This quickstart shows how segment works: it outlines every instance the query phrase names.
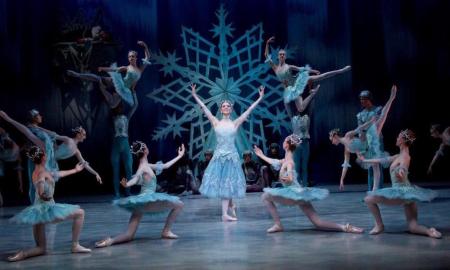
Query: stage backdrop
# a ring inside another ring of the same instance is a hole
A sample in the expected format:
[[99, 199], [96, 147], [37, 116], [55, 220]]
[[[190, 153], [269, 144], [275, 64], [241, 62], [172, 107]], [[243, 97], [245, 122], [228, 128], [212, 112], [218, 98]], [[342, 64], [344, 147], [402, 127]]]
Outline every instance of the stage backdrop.
[[[139, 106], [130, 124], [130, 139], [148, 142], [151, 161], [170, 159], [176, 155], [176, 146], [185, 143], [193, 160], [201, 157], [203, 150], [214, 145], [214, 137], [209, 134], [209, 125], [192, 100], [187, 84], [193, 80], [200, 86], [199, 93], [215, 113], [219, 99], [228, 98], [235, 102], [235, 113], [240, 114], [257, 96], [257, 88], [261, 83], [267, 86], [265, 100], [242, 128], [238, 141], [240, 151], [257, 144], [265, 149], [272, 142], [280, 143], [289, 132], [289, 123], [281, 101], [281, 88], [262, 57], [265, 40], [271, 36], [277, 36], [272, 53], [278, 48], [287, 48], [288, 62], [299, 66], [308, 65], [323, 72], [349, 65], [353, 66], [351, 72], [320, 82], [321, 89], [309, 108], [312, 120], [311, 133], [312, 137], [310, 171], [311, 179], [319, 183], [338, 183], [344, 148], [331, 145], [328, 139], [328, 131], [336, 126], [346, 131], [356, 127], [356, 114], [360, 109], [358, 95], [362, 89], [373, 91], [376, 104], [382, 105], [388, 98], [392, 84], [397, 84], [399, 91], [383, 131], [386, 151], [396, 154], [395, 139], [401, 129], [412, 128], [418, 137], [412, 148], [411, 179], [448, 181], [448, 159], [441, 160], [436, 166], [435, 175], [430, 178], [424, 173], [439, 143], [428, 138], [430, 123], [449, 124], [448, 103], [444, 96], [449, 84], [450, 48], [448, 1], [302, 1], [286, 0], [224, 1], [186, 0], [154, 1], [149, 0], [119, 1], [54, 1], [50, 4], [38, 1], [4, 1], [0, 2], [1, 76], [0, 108], [23, 123], [26, 119], [26, 112], [32, 108], [38, 109], [44, 117], [43, 127], [68, 135], [71, 128], [82, 124], [88, 131], [88, 138], [80, 147], [86, 159], [103, 175], [106, 185], [99, 188], [90, 174], [83, 174], [83, 184], [64, 183], [67, 193], [106, 192], [111, 191], [109, 156], [112, 130], [110, 113], [95, 84], [83, 83], [65, 75], [67, 69], [97, 73], [97, 67], [112, 64], [126, 65], [128, 50], [137, 50], [141, 59], [144, 51], [136, 44], [139, 39], [147, 43], [154, 54], [153, 62], [145, 71], [137, 86]], [[365, 173], [354, 162], [347, 183], [364, 183]], [[25, 140], [4, 122], [0, 122], [20, 143]]]

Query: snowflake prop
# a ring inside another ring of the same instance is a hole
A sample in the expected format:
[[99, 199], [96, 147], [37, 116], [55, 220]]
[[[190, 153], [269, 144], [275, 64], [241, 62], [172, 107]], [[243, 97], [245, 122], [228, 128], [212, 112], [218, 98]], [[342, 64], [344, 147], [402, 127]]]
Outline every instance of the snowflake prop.
[[182, 137], [182, 132], [189, 132], [189, 157], [197, 160], [207, 148], [214, 148], [215, 142], [214, 132], [211, 132], [211, 125], [191, 95], [190, 82], [197, 83], [197, 93], [213, 114], [217, 112], [216, 117], [220, 118], [218, 104], [225, 99], [231, 100], [234, 104], [232, 117], [234, 119], [248, 108], [258, 97], [258, 87], [262, 85], [266, 86], [264, 99], [256, 108], [245, 123], [240, 127], [236, 145], [239, 152], [250, 149], [253, 144], [262, 146], [266, 151], [266, 131], [281, 133], [281, 127], [290, 130], [289, 118], [284, 110], [282, 98], [283, 88], [262, 58], [264, 41], [262, 37], [263, 33], [262, 23], [255, 25], [241, 36], [229, 44], [228, 39], [233, 37], [232, 33], [234, 29], [231, 24], [226, 24], [227, 12], [222, 5], [216, 12], [218, 22], [211, 31], [214, 37], [219, 39], [218, 45], [206, 39], [192, 30], [183, 26], [181, 35], [184, 52], [184, 63], [180, 64], [182, 58], [177, 57], [175, 52], [165, 54], [161, 52], [153, 56], [153, 63], [162, 66], [160, 70], [165, 76], [170, 76], [173, 80], [150, 93], [147, 97], [174, 110], [163, 122], [163, 126], [158, 127], [153, 134], [153, 140], [159, 140], [164, 139], [169, 135]]

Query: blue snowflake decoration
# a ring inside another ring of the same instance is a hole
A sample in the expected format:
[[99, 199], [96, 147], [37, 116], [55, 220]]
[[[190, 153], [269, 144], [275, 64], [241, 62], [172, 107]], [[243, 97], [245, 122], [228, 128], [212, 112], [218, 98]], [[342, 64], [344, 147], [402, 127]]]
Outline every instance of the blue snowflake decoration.
[[226, 24], [227, 12], [222, 5], [216, 12], [219, 23], [212, 28], [213, 38], [219, 38], [218, 46], [192, 30], [183, 26], [181, 35], [184, 52], [184, 58], [177, 57], [175, 52], [165, 54], [160, 52], [152, 56], [154, 64], [162, 66], [160, 70], [166, 77], [170, 76], [173, 80], [150, 93], [146, 96], [165, 106], [172, 108], [175, 112], [163, 121], [163, 126], [156, 128], [152, 140], [163, 140], [169, 135], [182, 137], [182, 132], [189, 132], [189, 156], [193, 159], [199, 159], [205, 149], [214, 148], [215, 142], [214, 132], [211, 132], [211, 125], [191, 95], [189, 83], [193, 82], [197, 84], [197, 92], [209, 109], [219, 117], [218, 104], [224, 99], [228, 99], [234, 102], [233, 117], [235, 118], [247, 109], [258, 97], [258, 86], [266, 85], [265, 96], [261, 104], [254, 110], [249, 118], [240, 128], [236, 144], [239, 152], [250, 149], [253, 144], [261, 145], [266, 152], [266, 139], [265, 128], [273, 133], [281, 133], [282, 128], [290, 130], [289, 120], [284, 108], [282, 98], [283, 89], [273, 73], [269, 72], [270, 66], [262, 59], [264, 41], [262, 23], [255, 25], [229, 45], [228, 38], [233, 38], [233, 31], [232, 24]]

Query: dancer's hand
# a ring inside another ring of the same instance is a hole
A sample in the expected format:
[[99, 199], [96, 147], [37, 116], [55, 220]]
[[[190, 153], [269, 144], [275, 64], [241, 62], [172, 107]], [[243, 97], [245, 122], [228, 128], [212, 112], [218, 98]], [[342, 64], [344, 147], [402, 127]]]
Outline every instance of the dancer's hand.
[[178, 149], [178, 156], [182, 157], [183, 155], [184, 157], [185, 151], [185, 147], [183, 143]]
[[273, 43], [275, 40], [275, 36], [273, 36], [269, 38], [266, 42], [267, 43]]
[[143, 41], [138, 41], [137, 44], [145, 48], [147, 48], [147, 44]]
[[4, 120], [9, 122], [10, 118], [5, 112], [0, 110], [0, 117], [4, 119]]
[[391, 99], [396, 97], [397, 90], [397, 86], [395, 85], [393, 85], [391, 89]]
[[263, 155], [263, 152], [262, 151], [258, 146], [254, 145], [254, 151], [257, 156], [259, 156]]
[[82, 171], [85, 167], [85, 162], [82, 162], [78, 163], [75, 167], [75, 171], [78, 172]]
[[96, 174], [96, 179], [99, 184], [103, 184], [102, 181], [102, 180], [99, 174]]
[[126, 178], [122, 178], [122, 181], [121, 179], [120, 183], [124, 188], [127, 188], [127, 179]]
[[314, 88], [313, 87], [310, 91], [310, 94], [314, 94], [313, 95], [317, 94], [317, 93], [320, 88], [320, 84], [318, 85]]
[[264, 96], [265, 86], [261, 85], [259, 88], [259, 97], [262, 98]]
[[190, 83], [191, 91], [193, 95], [196, 95], [196, 84], [194, 83]]
[[105, 69], [104, 67], [99, 67], [97, 68], [98, 72], [102, 72], [106, 70]]

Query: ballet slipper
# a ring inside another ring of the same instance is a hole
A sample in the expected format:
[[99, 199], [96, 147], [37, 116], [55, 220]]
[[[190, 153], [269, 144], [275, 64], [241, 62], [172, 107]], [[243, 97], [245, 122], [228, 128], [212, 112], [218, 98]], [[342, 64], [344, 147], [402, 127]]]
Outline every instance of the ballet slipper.
[[179, 236], [171, 232], [172, 231], [166, 231], [168, 232], [163, 232], [161, 235], [162, 238], [167, 239], [178, 239], [179, 237]]
[[72, 244], [72, 250], [71, 248], [72, 253], [90, 253], [91, 251], [91, 249], [86, 248], [82, 246], [77, 242]]
[[10, 256], [6, 259], [10, 262], [14, 262], [24, 260], [26, 257], [24, 251], [19, 251], [19, 252], [12, 256]]
[[376, 235], [382, 233], [384, 230], [384, 225], [379, 226], [377, 225], [368, 233], [371, 235]]
[[238, 219], [234, 217], [232, 217], [228, 215], [223, 215], [222, 217], [222, 221], [224, 222], [228, 222], [237, 221]]
[[364, 229], [354, 226], [348, 223], [344, 226], [344, 230], [343, 231], [347, 233], [361, 233], [365, 230]]
[[95, 247], [97, 248], [101, 248], [111, 246], [113, 241], [112, 238], [108, 237], [104, 239], [95, 243]]
[[434, 238], [441, 238], [442, 236], [442, 234], [434, 228], [430, 228], [428, 231], [428, 236]]
[[281, 224], [276, 224], [271, 227], [272, 228], [267, 229], [267, 233], [271, 233], [282, 232], [284, 229]]

